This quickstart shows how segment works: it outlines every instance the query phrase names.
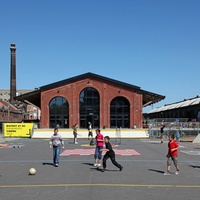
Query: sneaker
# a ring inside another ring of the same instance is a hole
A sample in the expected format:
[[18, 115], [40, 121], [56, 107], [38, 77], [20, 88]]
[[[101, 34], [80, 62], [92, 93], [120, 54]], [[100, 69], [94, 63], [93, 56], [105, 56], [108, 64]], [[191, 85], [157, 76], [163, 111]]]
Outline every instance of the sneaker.
[[119, 168], [121, 172], [123, 170], [123, 166], [122, 166]]
[[102, 165], [100, 163], [96, 166], [100, 167]]
[[60, 165], [56, 164], [55, 163], [55, 167], [58, 167]]
[[177, 171], [176, 170], [175, 175], [178, 175], [179, 173], [179, 171]]
[[73, 144], [78, 144], [78, 142], [76, 142]]
[[105, 172], [105, 168], [104, 167], [101, 171], [101, 172]]
[[96, 163], [94, 163], [94, 167], [97, 167], [99, 165]]
[[163, 174], [165, 175], [170, 175], [170, 171], [169, 173], [168, 171]]

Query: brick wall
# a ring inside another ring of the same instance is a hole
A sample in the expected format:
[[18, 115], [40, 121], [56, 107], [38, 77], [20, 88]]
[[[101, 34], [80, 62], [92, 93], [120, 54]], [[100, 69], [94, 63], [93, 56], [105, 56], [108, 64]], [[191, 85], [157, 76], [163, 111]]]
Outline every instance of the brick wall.
[[130, 129], [135, 125], [139, 128], [143, 127], [142, 126], [142, 95], [126, 89], [125, 87], [118, 87], [114, 84], [110, 85], [110, 84], [94, 78], [93, 79], [88, 78], [72, 83], [45, 91], [41, 91], [41, 128], [49, 128], [49, 104], [52, 98], [59, 96], [64, 97], [68, 101], [69, 105], [69, 127], [72, 127], [75, 123], [79, 123], [80, 119], [79, 118], [79, 96], [82, 90], [88, 87], [92, 87], [96, 89], [99, 93], [100, 99], [100, 127], [107, 126], [105, 127], [110, 127], [110, 104], [113, 99], [120, 96], [125, 97], [129, 101], [130, 105]]
[[3, 122], [20, 122], [22, 121], [24, 116], [20, 113], [16, 113], [10, 112], [0, 111], [0, 121]]

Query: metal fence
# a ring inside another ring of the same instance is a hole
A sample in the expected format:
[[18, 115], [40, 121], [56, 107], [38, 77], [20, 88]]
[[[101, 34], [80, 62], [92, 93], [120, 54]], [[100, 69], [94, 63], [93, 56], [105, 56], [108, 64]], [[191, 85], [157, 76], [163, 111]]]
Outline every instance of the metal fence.
[[197, 136], [200, 131], [200, 123], [194, 121], [188, 122], [188, 119], [184, 118], [176, 119], [178, 118], [168, 118], [164, 119], [159, 118], [157, 119], [149, 120], [148, 123], [148, 131], [151, 138], [159, 138], [160, 136], [161, 124], [163, 120], [164, 126], [164, 137], [168, 137], [169, 134], [176, 134], [176, 133], [178, 130], [181, 136], [181, 137], [190, 136]]

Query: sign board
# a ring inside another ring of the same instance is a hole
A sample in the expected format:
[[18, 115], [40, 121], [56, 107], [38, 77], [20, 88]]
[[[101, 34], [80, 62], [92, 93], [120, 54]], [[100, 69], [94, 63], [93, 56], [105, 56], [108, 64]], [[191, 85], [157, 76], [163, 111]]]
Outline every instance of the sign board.
[[3, 125], [3, 129], [4, 137], [30, 137], [32, 136], [33, 128], [33, 123], [4, 123]]

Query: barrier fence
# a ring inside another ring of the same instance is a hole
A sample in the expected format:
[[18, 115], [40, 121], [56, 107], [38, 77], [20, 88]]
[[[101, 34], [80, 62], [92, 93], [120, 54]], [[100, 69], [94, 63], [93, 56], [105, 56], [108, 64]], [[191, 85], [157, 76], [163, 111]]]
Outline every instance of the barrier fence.
[[160, 137], [161, 127], [163, 122], [164, 126], [164, 130], [163, 128], [164, 133], [165, 134], [163, 134], [165, 138], [168, 137], [169, 134], [176, 134], [176, 133], [178, 130], [181, 136], [181, 137], [190, 136], [197, 136], [200, 132], [200, 123], [198, 122], [192, 121], [188, 122], [188, 119], [184, 118], [177, 119], [169, 118], [164, 119], [158, 118], [159, 119], [155, 119], [149, 120], [148, 125], [148, 130], [150, 138], [158, 138]]

